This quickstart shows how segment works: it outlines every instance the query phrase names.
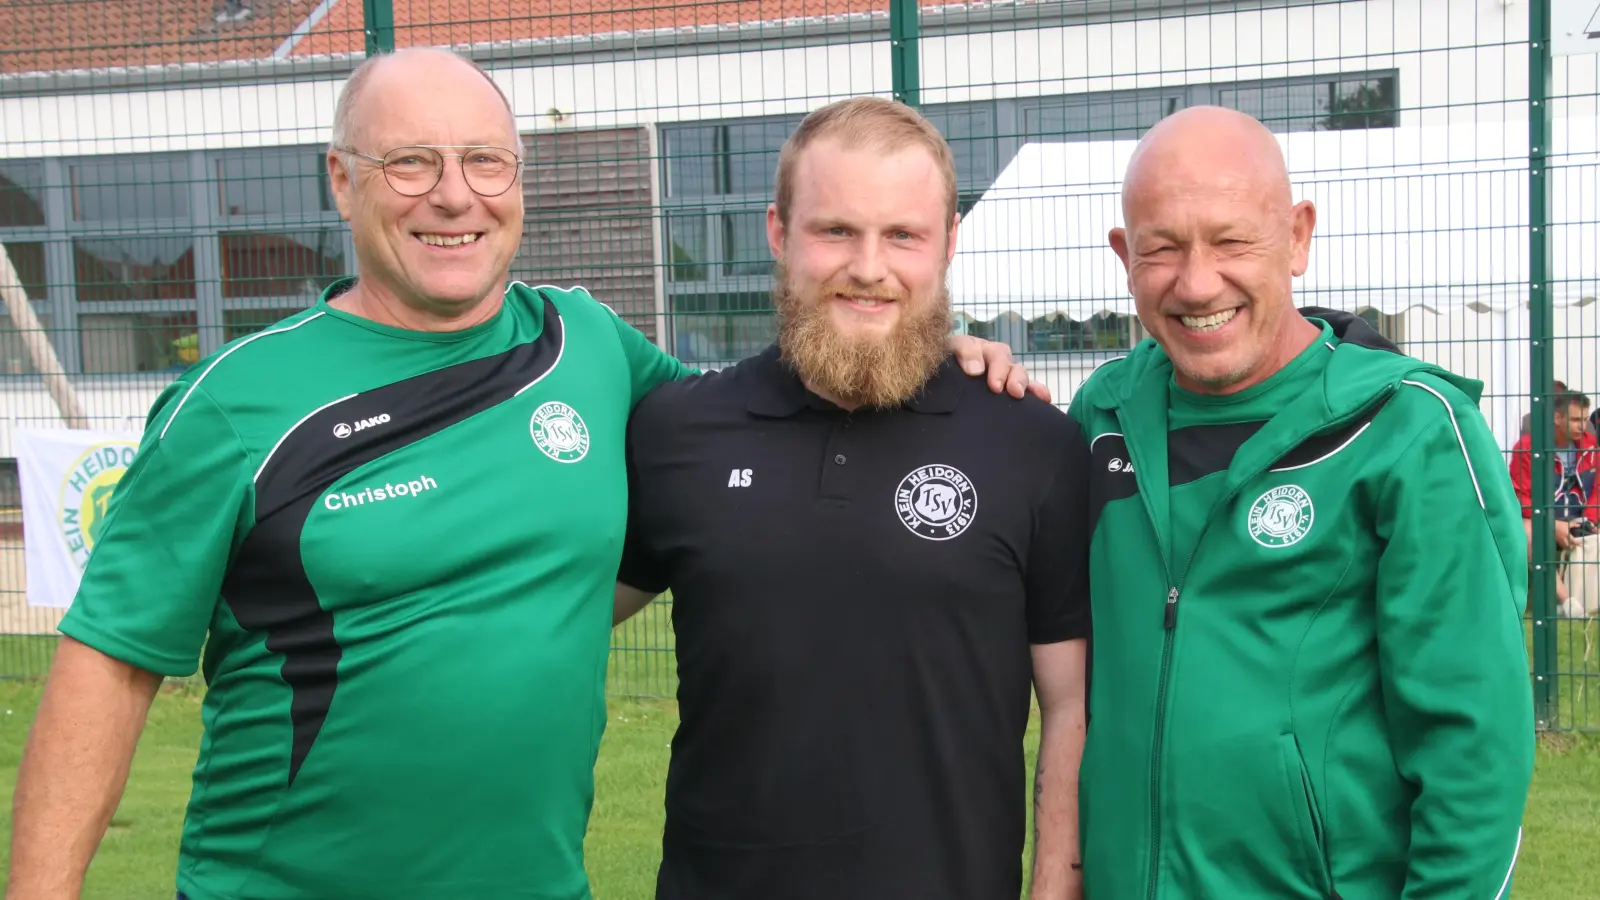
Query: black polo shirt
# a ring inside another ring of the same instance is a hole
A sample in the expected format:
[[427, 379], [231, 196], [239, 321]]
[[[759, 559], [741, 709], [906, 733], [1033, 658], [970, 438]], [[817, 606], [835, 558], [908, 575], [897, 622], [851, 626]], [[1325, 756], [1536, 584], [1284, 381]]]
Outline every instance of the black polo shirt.
[[812, 394], [771, 349], [731, 368], [660, 386], [637, 407], [630, 422], [630, 528], [619, 580], [642, 590], [672, 590], [681, 716], [668, 776], [659, 900], [1016, 900], [1022, 884], [1026, 789], [1023, 739], [1030, 708], [1031, 646], [1088, 635], [1086, 444], [1071, 418], [1043, 401], [998, 395], [948, 361], [916, 400], [899, 410], [845, 412]]

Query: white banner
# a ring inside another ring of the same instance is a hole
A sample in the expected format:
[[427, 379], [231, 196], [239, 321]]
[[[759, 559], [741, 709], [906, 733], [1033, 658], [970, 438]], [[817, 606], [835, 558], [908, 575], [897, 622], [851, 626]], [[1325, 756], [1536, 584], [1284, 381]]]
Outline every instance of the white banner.
[[78, 430], [18, 430], [13, 436], [22, 498], [26, 577], [26, 599], [30, 605], [61, 608], [70, 607], [84, 569], [100, 531], [111, 496], [138, 449], [141, 434]]
[[1551, 51], [1554, 56], [1586, 54], [1600, 52], [1600, 0], [1552, 0], [1550, 5], [1551, 29]]

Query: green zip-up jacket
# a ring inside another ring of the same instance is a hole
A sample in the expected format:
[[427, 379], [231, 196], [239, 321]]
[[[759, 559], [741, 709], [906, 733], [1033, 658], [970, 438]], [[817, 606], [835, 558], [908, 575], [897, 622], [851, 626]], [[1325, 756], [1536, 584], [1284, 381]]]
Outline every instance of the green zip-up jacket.
[[[1069, 407], [1091, 447], [1091, 592], [1094, 623], [1087, 744], [1080, 772], [1081, 839], [1087, 900], [1219, 900], [1315, 898], [1351, 900], [1494, 900], [1508, 895], [1533, 763], [1534, 731], [1529, 669], [1522, 622], [1529, 573], [1520, 509], [1502, 456], [1476, 405], [1483, 385], [1400, 353], [1359, 318], [1307, 308], [1312, 324], [1332, 326], [1329, 355], [1314, 387], [1286, 400], [1265, 423], [1184, 436], [1182, 456], [1169, 451], [1170, 358], [1151, 339], [1092, 373]], [[1171, 484], [1209, 475], [1224, 479], [1195, 542], [1176, 546], [1172, 536]]]

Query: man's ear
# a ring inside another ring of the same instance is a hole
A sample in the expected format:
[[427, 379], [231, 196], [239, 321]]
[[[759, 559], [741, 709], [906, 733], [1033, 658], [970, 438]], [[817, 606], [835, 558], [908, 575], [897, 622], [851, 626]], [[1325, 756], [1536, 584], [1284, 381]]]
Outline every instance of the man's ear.
[[338, 151], [330, 149], [326, 155], [326, 164], [330, 181], [330, 185], [337, 207], [343, 220], [349, 222], [353, 203], [352, 195], [354, 187], [348, 160]]
[[1304, 200], [1294, 206], [1291, 215], [1291, 252], [1292, 274], [1297, 277], [1303, 275], [1309, 265], [1309, 248], [1316, 221], [1316, 208], [1310, 200]]
[[1125, 229], [1121, 227], [1115, 227], [1108, 233], [1108, 242], [1127, 270], [1129, 263], [1128, 243]]
[[771, 203], [767, 210], [766, 228], [770, 251], [775, 259], [781, 259], [786, 232], [786, 228], [780, 217], [775, 203]]

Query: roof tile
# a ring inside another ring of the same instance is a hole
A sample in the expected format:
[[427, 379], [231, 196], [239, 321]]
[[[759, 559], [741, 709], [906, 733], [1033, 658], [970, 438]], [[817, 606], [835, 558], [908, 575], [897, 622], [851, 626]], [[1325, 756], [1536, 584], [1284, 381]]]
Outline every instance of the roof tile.
[[[692, 2], [688, 0], [670, 0], [651, 6], [636, 0], [488, 0], [479, 3], [462, 0], [394, 0], [395, 47], [475, 44], [720, 25], [887, 10], [889, 0], [737, 0], [733, 2]], [[340, 0], [337, 6], [295, 49], [294, 56], [359, 52], [365, 48], [361, 3], [356, 0]]]
[[0, 46], [0, 73], [13, 73], [130, 67], [270, 57], [280, 42], [308, 16], [318, 0], [235, 0], [234, 10], [249, 7], [249, 15], [237, 20], [218, 21], [230, 0], [0, 0]]
[[[310, 15], [320, 0], [0, 0], [0, 21], [11, 26], [0, 31], [0, 73], [40, 72], [268, 58]], [[667, 0], [653, 7], [634, 0], [393, 0], [396, 47], [506, 42], [698, 27], [884, 11], [889, 0]], [[293, 57], [363, 52], [365, 43], [362, 0], [335, 0], [331, 10], [293, 46]], [[228, 9], [249, 8], [249, 15], [231, 21], [221, 18]]]

